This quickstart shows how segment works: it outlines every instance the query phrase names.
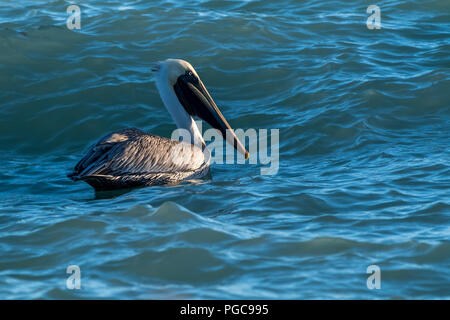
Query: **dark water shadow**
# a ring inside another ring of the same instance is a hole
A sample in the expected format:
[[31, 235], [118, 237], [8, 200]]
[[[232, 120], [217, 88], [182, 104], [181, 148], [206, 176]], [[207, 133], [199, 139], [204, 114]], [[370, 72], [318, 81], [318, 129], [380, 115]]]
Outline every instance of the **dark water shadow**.
[[176, 183], [170, 183], [161, 185], [149, 186], [142, 186], [126, 188], [122, 189], [110, 190], [95, 190], [95, 196], [93, 200], [97, 200], [114, 199], [118, 197], [122, 196], [136, 190], [143, 189], [159, 187], [167, 188], [182, 187], [188, 185], [202, 185], [211, 182], [212, 178], [211, 174], [209, 171], [205, 176], [199, 179], [188, 180]]
[[135, 190], [145, 188], [143, 187], [135, 187], [133, 188], [119, 189], [115, 190], [111, 190], [95, 191], [95, 196], [93, 200], [113, 199], [118, 197], [129, 193]]

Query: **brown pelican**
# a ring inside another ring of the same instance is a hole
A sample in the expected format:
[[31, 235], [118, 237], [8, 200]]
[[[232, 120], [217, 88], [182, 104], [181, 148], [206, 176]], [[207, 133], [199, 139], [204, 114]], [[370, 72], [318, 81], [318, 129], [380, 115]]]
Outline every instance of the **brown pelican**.
[[207, 148], [193, 117], [197, 117], [207, 122], [214, 128], [220, 131], [223, 137], [248, 159], [249, 155], [218, 108], [193, 67], [186, 61], [175, 59], [169, 59], [157, 64], [153, 69], [158, 90], [164, 104], [172, 117], [178, 128], [186, 130], [190, 135], [192, 141], [175, 141], [170, 139], [149, 134], [134, 128], [123, 129], [106, 135], [88, 149], [87, 153], [78, 163], [68, 176], [75, 181], [82, 180], [89, 184], [97, 190], [106, 190], [171, 183], [200, 178], [207, 174], [210, 164], [210, 154]]

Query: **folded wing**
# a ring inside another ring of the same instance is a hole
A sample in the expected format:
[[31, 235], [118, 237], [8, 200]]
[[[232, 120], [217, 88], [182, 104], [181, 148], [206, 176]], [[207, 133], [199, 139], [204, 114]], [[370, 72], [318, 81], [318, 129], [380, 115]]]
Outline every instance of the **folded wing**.
[[197, 173], [201, 172], [209, 166], [201, 149], [188, 143], [173, 141], [169, 139], [151, 135], [134, 128], [120, 130], [107, 135], [90, 147], [87, 153], [78, 163], [69, 177], [75, 180], [84, 180], [97, 189], [111, 189], [143, 185], [150, 185], [182, 180], [190, 177], [194, 178]]

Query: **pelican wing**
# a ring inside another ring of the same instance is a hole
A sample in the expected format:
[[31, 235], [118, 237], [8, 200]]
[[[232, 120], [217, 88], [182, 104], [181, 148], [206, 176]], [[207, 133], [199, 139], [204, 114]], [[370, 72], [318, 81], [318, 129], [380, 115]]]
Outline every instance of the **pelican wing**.
[[118, 186], [142, 184], [143, 181], [148, 181], [147, 185], [156, 181], [167, 182], [171, 180], [180, 180], [200, 170], [206, 165], [205, 158], [201, 149], [188, 143], [173, 141], [169, 139], [148, 134], [136, 129], [130, 128], [109, 134], [90, 147], [87, 153], [75, 167], [73, 172], [69, 176], [74, 180], [84, 180], [89, 183], [111, 184], [114, 180]]

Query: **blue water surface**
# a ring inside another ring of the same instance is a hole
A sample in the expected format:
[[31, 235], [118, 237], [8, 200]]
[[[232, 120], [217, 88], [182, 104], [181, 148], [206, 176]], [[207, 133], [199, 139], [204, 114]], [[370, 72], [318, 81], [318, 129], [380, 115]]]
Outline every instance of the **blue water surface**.
[[[0, 3], [0, 299], [61, 299], [72, 298], [153, 299], [450, 299], [450, 2], [446, 0], [351, 1], [287, 0], [274, 1], [228, 0], [172, 1], [168, 0], [6, 1]], [[150, 70], [155, 61], [179, 57], [192, 63], [233, 128], [279, 129], [279, 169], [276, 175], [261, 175], [262, 164], [214, 164], [206, 179], [176, 185], [97, 193], [85, 183], [76, 183], [65, 177], [91, 144], [108, 132], [131, 126], [168, 138], [175, 127], [159, 96]], [[67, 29], [67, 6], [77, 4], [81, 10], [81, 29]], [[78, 265], [81, 271], [81, 289], [70, 290], [66, 285], [69, 265]], [[367, 28], [367, 6], [377, 4], [381, 14], [381, 29]], [[373, 264], [381, 269], [381, 288], [369, 290], [366, 269]]]

